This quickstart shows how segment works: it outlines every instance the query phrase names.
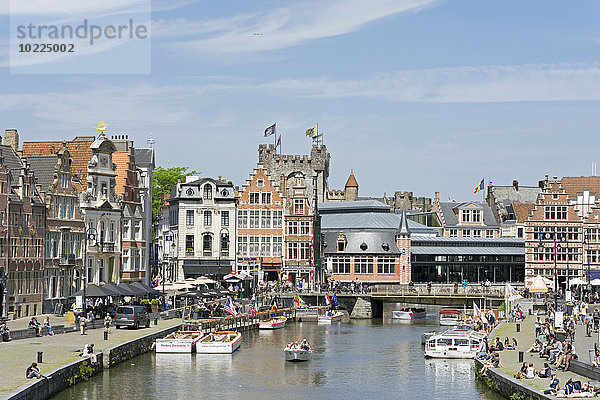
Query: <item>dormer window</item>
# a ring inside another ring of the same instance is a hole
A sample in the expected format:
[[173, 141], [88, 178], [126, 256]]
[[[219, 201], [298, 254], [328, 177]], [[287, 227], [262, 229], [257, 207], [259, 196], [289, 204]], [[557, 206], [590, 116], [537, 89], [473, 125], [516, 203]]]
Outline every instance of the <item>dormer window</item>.
[[204, 199], [207, 200], [212, 199], [212, 186], [207, 184], [207, 185], [204, 186]]
[[461, 210], [461, 218], [462, 222], [470, 222], [470, 210]]
[[338, 237], [337, 242], [337, 251], [340, 252], [344, 252], [346, 249], [347, 245], [347, 241], [344, 235], [342, 234], [341, 233]]
[[481, 210], [472, 210], [472, 222], [481, 222]]
[[264, 180], [262, 179], [258, 179], [257, 182], [257, 187], [264, 187]]

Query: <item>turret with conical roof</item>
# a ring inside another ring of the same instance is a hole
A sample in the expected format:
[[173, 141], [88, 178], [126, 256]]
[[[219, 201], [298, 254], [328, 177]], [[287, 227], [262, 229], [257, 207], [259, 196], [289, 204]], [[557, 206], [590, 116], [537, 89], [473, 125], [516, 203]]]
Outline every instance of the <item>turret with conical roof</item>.
[[351, 172], [349, 176], [345, 185], [345, 200], [348, 201], [356, 201], [358, 198], [358, 190], [359, 186], [355, 177], [353, 173], [353, 169], [351, 169]]

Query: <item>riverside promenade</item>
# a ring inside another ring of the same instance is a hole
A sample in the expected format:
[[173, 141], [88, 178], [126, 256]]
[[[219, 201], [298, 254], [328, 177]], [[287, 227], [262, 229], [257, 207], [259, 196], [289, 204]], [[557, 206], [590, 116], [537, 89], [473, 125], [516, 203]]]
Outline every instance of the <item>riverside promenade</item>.
[[[508, 322], [499, 327], [494, 337], [500, 337], [503, 342], [506, 337], [510, 339], [515, 338], [518, 343], [517, 350], [504, 350], [499, 352], [501, 365], [499, 370], [512, 377], [519, 371], [522, 365], [518, 360], [518, 355], [519, 351], [525, 352], [523, 362], [533, 363], [536, 371], [540, 371], [547, 360], [539, 357], [538, 353], [526, 353], [535, 339], [535, 329], [534, 324], [537, 316], [527, 316], [524, 321], [518, 322]], [[585, 337], [585, 327], [579, 323], [576, 327], [576, 334], [574, 344], [575, 349], [580, 361], [589, 362], [588, 349], [593, 349], [598, 334], [592, 334], [592, 337]], [[560, 381], [561, 389], [568, 380], [586, 382], [593, 380], [587, 377], [568, 371], [554, 370]], [[549, 388], [550, 378], [536, 378], [532, 379], [521, 379], [517, 381], [521, 384], [531, 386], [542, 391]], [[520, 332], [516, 332], [516, 324], [520, 324]], [[539, 316], [543, 322], [544, 316]]]
[[[108, 341], [104, 340], [104, 329], [88, 329], [86, 335], [82, 335], [78, 332], [74, 332], [49, 336], [37, 337], [0, 343], [0, 397], [26, 383], [32, 381], [25, 377], [26, 368], [37, 361], [37, 351], [43, 351], [43, 363], [38, 364], [42, 374], [67, 363], [80, 359], [80, 354], [85, 344], [93, 343], [95, 351], [101, 351], [130, 340], [181, 324], [181, 318], [158, 320], [158, 325], [151, 324], [150, 328], [141, 328], [137, 330], [111, 327]], [[23, 319], [16, 321], [9, 321], [9, 328], [18, 330], [22, 325], [26, 326], [28, 320]], [[52, 323], [62, 323], [61, 319], [52, 317]]]

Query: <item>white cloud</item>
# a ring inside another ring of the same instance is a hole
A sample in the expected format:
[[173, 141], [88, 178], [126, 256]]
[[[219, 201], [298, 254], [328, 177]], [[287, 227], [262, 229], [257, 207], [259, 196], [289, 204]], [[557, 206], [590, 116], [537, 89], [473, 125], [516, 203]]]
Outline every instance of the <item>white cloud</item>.
[[[416, 12], [439, 1], [438, 0], [338, 0], [336, 1], [315, 1], [305, 2], [259, 14], [247, 15], [240, 15], [217, 21], [198, 22], [177, 20], [169, 21], [161, 21], [161, 33], [166, 36], [206, 35], [198, 39], [190, 40], [175, 44], [169, 44], [170, 47], [182, 51], [196, 50], [195, 51], [227, 54], [275, 50], [297, 45], [307, 41], [346, 34], [357, 30], [372, 22], [401, 13]], [[218, 26], [224, 21], [224, 26]]]

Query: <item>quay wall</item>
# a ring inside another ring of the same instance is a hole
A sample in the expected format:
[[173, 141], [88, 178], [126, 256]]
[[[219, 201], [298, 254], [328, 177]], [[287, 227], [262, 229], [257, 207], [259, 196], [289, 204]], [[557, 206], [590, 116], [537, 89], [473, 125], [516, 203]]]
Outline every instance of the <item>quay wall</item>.
[[[102, 371], [104, 366], [101, 362], [93, 364], [90, 358], [82, 358], [51, 370], [44, 375], [49, 379], [39, 379], [33, 378], [32, 380], [0, 398], [0, 400], [44, 400], [63, 390]], [[102, 352], [95, 353], [98, 360], [101, 360], [103, 356]]]
[[96, 353], [97, 363], [91, 363], [91, 358], [83, 358], [61, 366], [44, 374], [48, 379], [34, 379], [0, 398], [0, 400], [44, 400], [65, 389], [100, 372], [117, 364], [128, 360], [151, 350], [156, 338], [160, 338], [180, 329], [182, 325], [176, 325], [157, 332], [136, 338]]
[[483, 362], [479, 360], [475, 360], [475, 369], [477, 377], [485, 382], [488, 386], [507, 398], [513, 398], [514, 393], [519, 395], [521, 400], [548, 400], [555, 399], [555, 397], [548, 395], [546, 395], [540, 390], [512, 377], [496, 368], [490, 368], [487, 372], [487, 376], [482, 376], [479, 372], [483, 366]]

